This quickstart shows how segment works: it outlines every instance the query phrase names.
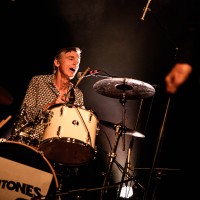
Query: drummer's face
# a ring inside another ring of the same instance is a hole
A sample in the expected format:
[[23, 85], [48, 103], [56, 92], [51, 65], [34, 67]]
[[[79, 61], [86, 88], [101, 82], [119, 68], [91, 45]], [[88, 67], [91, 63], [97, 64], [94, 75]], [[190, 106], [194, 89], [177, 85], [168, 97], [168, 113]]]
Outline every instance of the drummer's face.
[[55, 66], [58, 67], [58, 73], [59, 73], [63, 76], [69, 79], [73, 79], [79, 68], [80, 60], [80, 56], [77, 52], [73, 51], [69, 52], [66, 52], [68, 53], [63, 52], [60, 54], [59, 59], [54, 61]]

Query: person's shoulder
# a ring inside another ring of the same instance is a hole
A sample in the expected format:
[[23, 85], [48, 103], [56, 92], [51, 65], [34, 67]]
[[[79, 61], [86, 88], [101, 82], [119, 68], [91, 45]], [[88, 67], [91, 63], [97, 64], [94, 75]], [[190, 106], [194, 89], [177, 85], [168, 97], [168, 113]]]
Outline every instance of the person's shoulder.
[[35, 75], [31, 78], [45, 78], [52, 77], [52, 74], [42, 74], [38, 75]]
[[47, 80], [52, 79], [52, 74], [46, 74], [44, 75], [36, 75], [31, 78], [33, 80], [41, 80], [39, 79]]

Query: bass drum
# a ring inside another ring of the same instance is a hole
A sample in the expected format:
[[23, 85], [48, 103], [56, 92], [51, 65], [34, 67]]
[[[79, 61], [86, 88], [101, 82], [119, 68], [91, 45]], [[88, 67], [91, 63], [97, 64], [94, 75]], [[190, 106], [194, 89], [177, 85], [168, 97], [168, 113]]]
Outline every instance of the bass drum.
[[70, 166], [78, 166], [86, 164], [94, 157], [95, 149], [95, 141], [97, 133], [98, 127], [98, 120], [95, 114], [91, 110], [87, 110], [77, 107], [68, 107], [64, 105], [59, 105], [59, 104], [49, 108], [50, 112], [49, 117], [47, 120], [46, 127], [43, 136], [39, 149], [43, 151], [45, 156], [51, 161], [65, 165]]
[[17, 199], [37, 199], [42, 197], [53, 200], [56, 199], [60, 199], [60, 197], [57, 197], [56, 193], [58, 189], [58, 181], [56, 177], [55, 173], [52, 167], [46, 158], [42, 154], [42, 153], [27, 145], [22, 143], [12, 141], [0, 140], [0, 161], [1, 165], [0, 170], [0, 199], [12, 200]]

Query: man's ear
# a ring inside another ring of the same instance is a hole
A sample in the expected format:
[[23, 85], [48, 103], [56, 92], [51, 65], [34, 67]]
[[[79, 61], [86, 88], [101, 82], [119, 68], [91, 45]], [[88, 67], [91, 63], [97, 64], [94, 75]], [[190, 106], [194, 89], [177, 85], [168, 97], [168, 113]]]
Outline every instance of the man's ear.
[[54, 66], [59, 67], [60, 63], [57, 59], [54, 59]]

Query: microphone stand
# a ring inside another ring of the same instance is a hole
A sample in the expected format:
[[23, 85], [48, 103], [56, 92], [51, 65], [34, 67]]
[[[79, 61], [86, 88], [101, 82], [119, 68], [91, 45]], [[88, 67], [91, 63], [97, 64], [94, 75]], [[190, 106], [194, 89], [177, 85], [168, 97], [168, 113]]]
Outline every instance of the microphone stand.
[[[160, 150], [161, 152], [161, 148], [164, 136], [164, 129], [167, 117], [169, 107], [171, 98], [169, 96], [168, 100], [163, 121], [159, 135], [158, 141], [157, 145], [156, 150], [153, 161], [150, 171], [150, 173], [147, 185], [146, 190], [143, 197], [143, 200], [145, 200], [149, 198], [149, 196], [148, 196], [152, 180], [153, 173], [155, 169], [156, 162], [158, 161]], [[158, 177], [161, 178], [161, 177], [162, 176]], [[153, 195], [155, 195], [154, 193]]]
[[143, 16], [142, 14], [141, 20], [144, 20], [145, 16], [147, 11], [150, 11], [149, 5], [150, 5], [151, 0], [148, 0], [148, 1], [144, 9]]

